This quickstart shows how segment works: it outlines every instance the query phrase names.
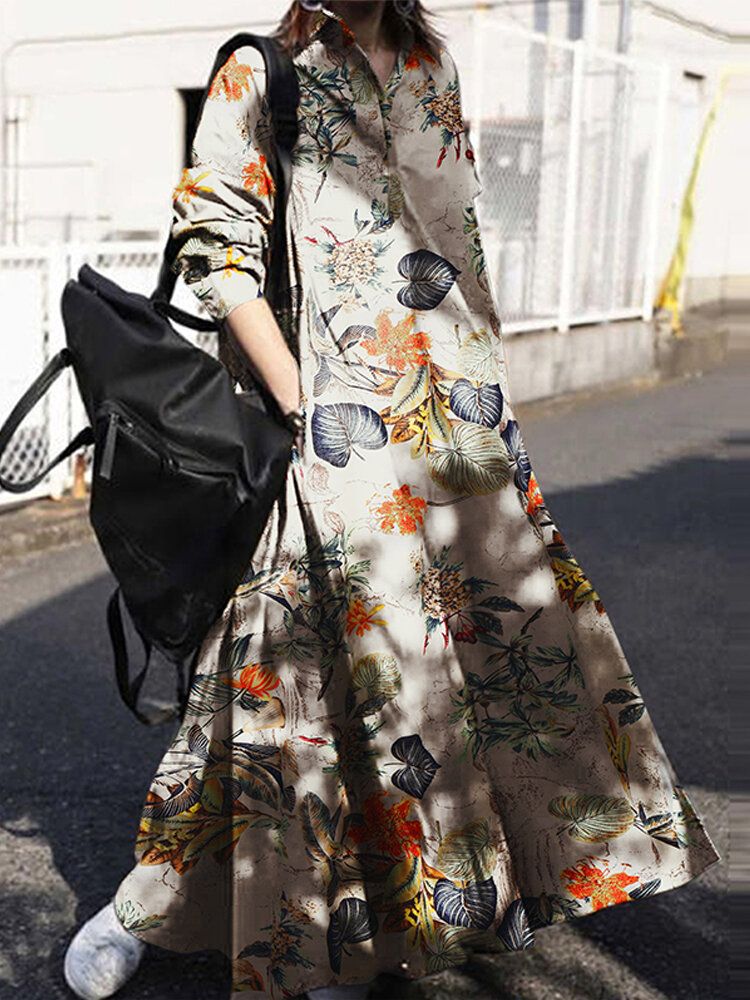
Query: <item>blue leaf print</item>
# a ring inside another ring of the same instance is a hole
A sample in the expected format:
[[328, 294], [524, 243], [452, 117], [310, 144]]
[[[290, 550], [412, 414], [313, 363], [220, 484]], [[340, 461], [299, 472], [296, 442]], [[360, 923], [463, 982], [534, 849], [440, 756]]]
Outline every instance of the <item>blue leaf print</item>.
[[434, 904], [436, 912], [441, 919], [454, 926], [471, 927], [481, 929], [488, 929], [494, 919], [497, 900], [497, 890], [494, 882], [491, 878], [480, 882], [467, 884], [462, 888], [457, 884], [446, 879], [441, 879], [436, 882], [434, 893]]
[[391, 751], [394, 756], [406, 765], [394, 773], [391, 778], [392, 783], [403, 792], [416, 798], [421, 799], [434, 778], [437, 771], [441, 766], [424, 746], [419, 735], [401, 737], [392, 744]]
[[463, 420], [492, 428], [498, 425], [502, 416], [503, 402], [503, 395], [499, 384], [475, 386], [467, 379], [457, 379], [452, 388], [450, 396], [450, 407], [454, 414]]
[[501, 435], [508, 450], [516, 462], [516, 470], [514, 478], [516, 487], [524, 493], [527, 491], [532, 469], [520, 432], [517, 421], [509, 420]]
[[460, 270], [445, 258], [429, 250], [421, 249], [404, 255], [399, 261], [398, 270], [401, 275], [408, 279], [409, 283], [397, 293], [397, 298], [400, 303], [410, 309], [421, 310], [433, 309], [441, 303], [454, 283]]
[[661, 878], [655, 878], [634, 888], [633, 890], [628, 893], [631, 899], [640, 899], [654, 894], [658, 892], [661, 884]]
[[523, 901], [519, 898], [514, 900], [509, 904], [502, 921], [497, 930], [497, 935], [509, 951], [526, 950], [534, 945], [534, 937]]
[[364, 449], [375, 450], [385, 446], [388, 439], [387, 430], [382, 417], [375, 411], [365, 404], [346, 403], [316, 404], [311, 423], [314, 450], [317, 456], [323, 460], [338, 468], [346, 466], [352, 454], [363, 457], [353, 446], [357, 445]]
[[338, 975], [341, 970], [341, 958], [343, 945], [360, 943], [373, 938], [378, 929], [378, 917], [365, 900], [354, 897], [345, 897], [331, 917], [327, 934], [327, 942], [331, 969]]

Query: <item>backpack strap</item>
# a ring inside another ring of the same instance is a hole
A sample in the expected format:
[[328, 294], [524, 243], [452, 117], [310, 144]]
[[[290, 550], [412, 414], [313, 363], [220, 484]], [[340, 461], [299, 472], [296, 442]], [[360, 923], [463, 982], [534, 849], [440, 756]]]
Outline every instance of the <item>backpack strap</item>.
[[[180, 661], [175, 662], [176, 674], [176, 705], [153, 704], [154, 711], [146, 711], [139, 706], [140, 693], [151, 663], [152, 645], [135, 626], [144, 647], [145, 658], [143, 665], [135, 676], [131, 678], [129, 660], [120, 602], [121, 589], [118, 585], [112, 594], [107, 605], [107, 621], [115, 662], [115, 673], [118, 690], [122, 700], [139, 721], [146, 725], [157, 725], [177, 718], [181, 721], [185, 713], [189, 690], [186, 680], [184, 662]], [[188, 675], [191, 680], [201, 646], [198, 646], [191, 658]]]
[[[0, 457], [4, 454], [14, 434], [27, 415], [44, 395], [58, 377], [72, 362], [72, 354], [68, 348], [64, 348], [51, 358], [43, 370], [26, 391], [15, 406], [0, 429]], [[10, 481], [0, 474], [0, 488], [13, 493], [23, 493], [33, 488], [44, 479], [51, 469], [78, 450], [94, 441], [94, 433], [91, 427], [87, 426], [78, 433], [73, 440], [52, 459], [33, 477], [22, 482]]]
[[[285, 287], [286, 281], [282, 280], [286, 263], [286, 207], [291, 186], [292, 168], [292, 153], [298, 138], [297, 110], [299, 102], [299, 85], [293, 61], [274, 37], [238, 32], [219, 49], [202, 97], [196, 121], [196, 129], [216, 74], [235, 50], [244, 46], [252, 46], [261, 52], [266, 65], [267, 83], [266, 95], [270, 107], [274, 142], [273, 155], [270, 166], [276, 189], [275, 208], [272, 224], [271, 255], [267, 288], [274, 290]], [[170, 303], [178, 277], [171, 267], [177, 242], [170, 232], [164, 249], [156, 287], [150, 297], [155, 309], [162, 315], [195, 330], [204, 331], [217, 331], [221, 324], [205, 318], [194, 316]]]

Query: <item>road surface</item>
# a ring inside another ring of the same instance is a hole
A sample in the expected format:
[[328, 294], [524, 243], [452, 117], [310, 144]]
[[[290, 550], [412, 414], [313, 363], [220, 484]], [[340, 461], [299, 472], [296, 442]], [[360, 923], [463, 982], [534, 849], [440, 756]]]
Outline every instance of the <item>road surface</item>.
[[[748, 457], [740, 406], [750, 362], [739, 354], [720, 370], [640, 391], [601, 393], [582, 401], [518, 407], [522, 431], [545, 499], [564, 536], [603, 599], [668, 754], [725, 860], [684, 887], [537, 932], [537, 945], [526, 953], [476, 958], [470, 970], [412, 986], [409, 997], [491, 1000], [720, 1000], [727, 995], [727, 713], [728, 629], [736, 607], [730, 554], [740, 516], [737, 484]], [[39, 554], [0, 571], [0, 677], [2, 684], [0, 835], [0, 997], [47, 1000], [69, 996], [60, 976], [63, 953], [74, 927], [102, 906], [133, 862], [132, 843], [143, 797], [172, 730], [144, 730], [119, 703], [114, 684], [103, 610], [113, 584], [96, 545], [90, 542]], [[123, 1000], [218, 1000], [229, 996], [225, 964], [210, 955], [181, 956], [152, 949], [137, 976], [120, 995]], [[408, 994], [384, 981], [377, 994], [392, 1000]]]

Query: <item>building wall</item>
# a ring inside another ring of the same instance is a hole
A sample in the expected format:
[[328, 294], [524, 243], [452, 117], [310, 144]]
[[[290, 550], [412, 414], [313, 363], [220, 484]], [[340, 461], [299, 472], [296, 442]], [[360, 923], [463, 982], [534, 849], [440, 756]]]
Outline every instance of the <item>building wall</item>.
[[[23, 224], [11, 227], [9, 235], [23, 241], [102, 238], [125, 234], [162, 236], [169, 221], [171, 189], [181, 169], [183, 122], [178, 88], [203, 86], [217, 47], [235, 30], [266, 30], [283, 13], [287, 0], [225, 0], [208, 6], [203, 0], [183, 0], [177, 5], [131, 0], [126, 4], [103, 4], [94, 0], [36, 0], [4, 0], [0, 8], [0, 91], [9, 117], [19, 119], [3, 129], [3, 161], [27, 164], [5, 184], [5, 205], [16, 203]], [[691, 168], [700, 129], [716, 91], [722, 67], [750, 62], [750, 47], [729, 44], [656, 16], [638, 5], [633, 12], [631, 53], [649, 60], [669, 60], [671, 84], [666, 164], [660, 211], [658, 269], [662, 273], [673, 250], [683, 191]], [[750, 88], [747, 77], [733, 76], [707, 149], [698, 191], [695, 230], [689, 261], [689, 294], [696, 300], [712, 298], [742, 286], [750, 272], [750, 206], [740, 189], [750, 132]], [[472, 109], [478, 83], [473, 72], [471, 20], [467, 15], [476, 4], [433, 0], [430, 6], [444, 16], [451, 46], [460, 64], [466, 107]], [[492, 16], [525, 29], [545, 27], [553, 37], [566, 38], [580, 21], [564, 3], [520, 3], [495, 6]], [[744, 0], [716, 0], [709, 7], [698, 0], [663, 0], [673, 8], [731, 30], [740, 30]], [[617, 8], [604, 4], [593, 22], [598, 43], [612, 49], [617, 39]], [[685, 78], [684, 70], [705, 79]]]

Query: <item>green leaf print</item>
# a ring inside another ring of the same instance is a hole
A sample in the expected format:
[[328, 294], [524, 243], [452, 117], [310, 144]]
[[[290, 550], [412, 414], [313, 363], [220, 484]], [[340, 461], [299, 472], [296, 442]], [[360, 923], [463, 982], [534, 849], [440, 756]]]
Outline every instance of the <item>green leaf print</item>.
[[418, 407], [427, 399], [430, 392], [430, 379], [429, 366], [423, 365], [411, 370], [401, 377], [393, 392], [390, 411], [392, 416], [400, 416], [409, 413]]
[[604, 842], [621, 835], [631, 828], [636, 815], [630, 803], [626, 798], [597, 795], [570, 795], [553, 798], [547, 806], [551, 813], [569, 822], [565, 829], [573, 839], [586, 842]]
[[[502, 651], [490, 655], [485, 662], [485, 667], [495, 666], [494, 670], [482, 676], [473, 672], [468, 673], [464, 687], [451, 698], [455, 707], [450, 721], [464, 720], [465, 736], [475, 758], [483, 751], [501, 743], [508, 743], [515, 753], [525, 753], [529, 759], [554, 756], [560, 752], [559, 743], [575, 731], [577, 714], [583, 709], [572, 686], [583, 687], [584, 681], [572, 643], [567, 651], [557, 647], [533, 647], [530, 627], [544, 610], [540, 607], [508, 643], [494, 636], [484, 636], [482, 641], [498, 646]], [[505, 705], [505, 711], [500, 717], [490, 711], [494, 704]], [[542, 669], [548, 676], [541, 676]]]
[[494, 384], [502, 384], [502, 374], [498, 360], [497, 341], [491, 337], [485, 328], [481, 328], [466, 335], [457, 354], [456, 364], [466, 377], [483, 385]]
[[377, 897], [377, 907], [387, 909], [407, 903], [415, 898], [422, 888], [422, 861], [420, 855], [407, 855], [392, 867], [385, 882], [382, 893]]
[[493, 493], [506, 486], [510, 478], [510, 465], [508, 455], [503, 442], [495, 431], [480, 425], [461, 422], [452, 426], [451, 440], [444, 444], [437, 441], [428, 452], [427, 459], [429, 472], [434, 481], [447, 490], [458, 494], [480, 495]]
[[365, 689], [369, 697], [373, 698], [380, 694], [384, 695], [386, 699], [392, 699], [397, 695], [401, 687], [401, 675], [396, 658], [391, 654], [384, 652], [373, 652], [360, 657], [355, 664], [352, 674], [352, 687], [354, 691]]
[[183, 853], [183, 863], [188, 864], [192, 861], [197, 859], [204, 853], [218, 854], [227, 848], [234, 846], [236, 842], [249, 825], [252, 818], [248, 815], [217, 817], [203, 824], [201, 831], [189, 842]]
[[497, 864], [497, 851], [493, 843], [488, 821], [484, 819], [474, 821], [459, 829], [448, 834], [441, 840], [437, 855], [437, 866], [450, 880], [466, 882], [480, 882], [489, 879]]
[[134, 905], [129, 899], [122, 903], [116, 903], [116, 910], [118, 918], [125, 928], [127, 930], [135, 934], [161, 926], [166, 918], [164, 915], [155, 914], [142, 916], [138, 914]]
[[468, 955], [466, 947], [477, 941], [481, 932], [475, 930], [438, 923], [427, 929], [423, 936], [424, 942], [424, 948], [428, 957], [427, 964], [428, 973], [438, 973], [458, 966], [466, 962]]
[[472, 268], [481, 287], [487, 289], [487, 285], [485, 272], [486, 268], [486, 261], [483, 250], [480, 230], [474, 204], [465, 207], [463, 231], [469, 238], [469, 252]]
[[625, 705], [618, 714], [618, 721], [621, 726], [635, 723], [641, 718], [645, 710], [645, 705], [633, 682], [634, 691], [630, 691], [626, 689], [616, 688], [609, 690], [603, 698], [603, 703], [618, 704]]

